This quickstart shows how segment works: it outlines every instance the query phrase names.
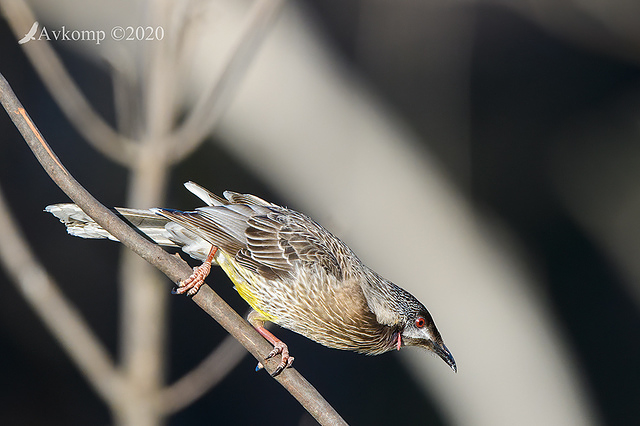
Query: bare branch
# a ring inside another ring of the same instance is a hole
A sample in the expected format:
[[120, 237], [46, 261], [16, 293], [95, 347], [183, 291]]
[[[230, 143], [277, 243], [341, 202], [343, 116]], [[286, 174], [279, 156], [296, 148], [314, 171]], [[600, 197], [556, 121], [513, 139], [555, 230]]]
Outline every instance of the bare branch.
[[0, 191], [0, 260], [20, 292], [50, 330], [80, 369], [97, 392], [107, 401], [115, 404], [125, 393], [123, 379], [116, 369], [110, 354], [88, 327], [78, 311], [71, 304], [35, 257], [10, 212], [1, 190]]
[[164, 389], [160, 395], [158, 405], [168, 415], [178, 412], [195, 401], [210, 389], [214, 387], [234, 368], [241, 362], [246, 352], [232, 336], [227, 336], [201, 363], [173, 384]]
[[[120, 288], [121, 302], [120, 317], [121, 331], [120, 335], [121, 367], [135, 388], [143, 395], [148, 395], [141, 401], [133, 399], [118, 413], [122, 423], [128, 425], [149, 424], [160, 424], [165, 416], [160, 407], [154, 405], [155, 397], [163, 388], [165, 367], [165, 346], [167, 319], [167, 302], [169, 294], [162, 284], [164, 280], [153, 267], [128, 250], [124, 250], [120, 274]], [[174, 75], [175, 62], [168, 48], [173, 44], [173, 33], [165, 43], [154, 43], [138, 52], [143, 78], [136, 80], [140, 89], [133, 92], [141, 98], [138, 118], [141, 125], [137, 134], [140, 139], [137, 159], [131, 163], [126, 206], [146, 208], [163, 204], [169, 172], [166, 156], [167, 146], [163, 141], [175, 122], [176, 109]], [[172, 11], [170, 0], [162, 0], [147, 4], [150, 22], [165, 22]]]
[[[50, 148], [16, 97], [4, 77], [0, 73], [0, 101], [32, 151], [45, 170], [56, 184], [88, 215], [125, 245], [160, 270], [174, 282], [187, 278], [192, 272], [187, 263], [171, 255], [156, 245], [146, 240], [101, 204], [73, 178]], [[277, 360], [264, 360], [271, 349], [270, 345], [222, 299], [221, 299], [209, 286], [203, 285], [192, 300], [219, 323], [251, 353], [255, 358], [263, 363], [268, 372], [273, 372], [278, 364]], [[322, 424], [346, 424], [340, 416], [318, 392], [315, 388], [294, 369], [288, 368], [274, 378], [295, 397], [312, 416]]]
[[230, 101], [231, 95], [236, 89], [248, 69], [248, 65], [264, 37], [284, 3], [284, 0], [255, 0], [237, 43], [231, 52], [210, 90], [200, 98], [181, 126], [177, 128], [169, 138], [173, 151], [169, 158], [175, 163], [180, 161], [195, 149], [212, 129], [221, 116]]
[[[121, 135], [116, 131], [95, 111], [67, 72], [64, 66], [48, 41], [41, 40], [36, 43], [26, 43], [22, 45], [25, 52], [37, 73], [60, 108], [79, 133], [98, 151], [110, 159], [121, 165], [127, 165], [137, 157], [137, 146], [135, 142]], [[37, 20], [24, 0], [0, 0], [0, 6], [15, 36], [21, 38], [24, 32]]]

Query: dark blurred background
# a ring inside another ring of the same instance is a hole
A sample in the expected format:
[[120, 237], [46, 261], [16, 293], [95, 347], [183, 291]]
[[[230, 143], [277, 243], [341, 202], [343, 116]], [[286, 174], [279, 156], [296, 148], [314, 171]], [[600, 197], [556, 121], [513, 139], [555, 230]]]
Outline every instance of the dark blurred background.
[[[407, 123], [443, 167], [446, 175], [480, 213], [504, 222], [522, 244], [537, 272], [537, 288], [550, 302], [549, 312], [571, 353], [596, 416], [595, 423], [620, 425], [640, 422], [640, 371], [633, 365], [640, 358], [637, 261], [634, 254], [639, 245], [640, 179], [640, 50], [626, 49], [633, 41], [592, 18], [572, 34], [556, 30], [562, 24], [497, 4], [462, 2], [446, 10], [468, 23], [462, 53], [456, 50], [455, 36], [447, 50], [428, 50], [442, 34], [427, 17], [439, 4], [417, 2], [305, 1], [301, 5], [344, 63]], [[118, 298], [116, 283], [119, 246], [112, 242], [79, 240], [68, 237], [56, 220], [41, 211], [45, 205], [67, 200], [41, 169], [6, 115], [0, 122], [2, 138], [0, 157], [0, 185], [35, 252], [113, 355], [117, 354]], [[0, 380], [0, 424], [105, 424], [113, 421], [108, 410], [4, 274], [0, 270], [0, 364], [5, 367]], [[284, 330], [276, 330], [299, 360], [296, 366], [351, 424], [451, 424], [428, 391], [394, 353], [373, 358], [330, 350]], [[31, 67], [5, 22], [0, 20], [0, 70], [72, 174], [106, 206], [121, 205], [125, 196], [127, 172], [92, 150], [65, 119]], [[254, 360], [247, 357], [216, 387], [198, 401], [170, 419], [168, 424], [314, 424], [310, 416], [266, 373], [253, 373]], [[167, 206], [188, 209], [198, 204], [180, 185], [191, 179], [218, 193], [225, 189], [254, 193], [274, 202], [298, 208], [267, 185], [213, 137], [171, 173]], [[224, 331], [185, 297], [171, 297], [168, 380], [173, 381], [204, 357], [224, 337]], [[58, 43], [53, 45], [93, 106], [112, 123], [115, 117], [110, 76], [105, 68]], [[448, 81], [447, 68], [433, 67], [433, 62], [464, 64], [459, 91], [467, 93], [465, 104], [452, 105], [447, 98], [452, 90], [432, 83], [436, 80]], [[247, 310], [220, 270], [213, 273], [216, 290], [241, 314]], [[468, 121], [459, 124], [447, 114], [452, 110], [466, 110]], [[456, 137], [455, 129], [468, 136]]]

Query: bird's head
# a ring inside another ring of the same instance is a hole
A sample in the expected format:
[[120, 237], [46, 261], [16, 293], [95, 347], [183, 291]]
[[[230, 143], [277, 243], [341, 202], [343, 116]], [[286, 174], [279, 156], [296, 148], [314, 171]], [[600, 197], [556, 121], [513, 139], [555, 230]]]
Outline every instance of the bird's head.
[[396, 338], [397, 350], [403, 345], [423, 347], [432, 352], [444, 360], [451, 368], [456, 373], [457, 369], [456, 363], [451, 353], [444, 343], [442, 338], [431, 316], [424, 306], [404, 318], [404, 328], [398, 332]]
[[425, 348], [443, 359], [453, 371], [457, 373], [457, 365], [451, 353], [444, 343], [432, 317], [424, 305], [408, 292], [372, 271], [368, 270], [366, 285], [362, 286], [363, 291], [370, 309], [375, 316], [377, 323], [386, 328], [390, 332], [385, 343], [384, 351], [399, 349], [403, 346], [416, 346]]

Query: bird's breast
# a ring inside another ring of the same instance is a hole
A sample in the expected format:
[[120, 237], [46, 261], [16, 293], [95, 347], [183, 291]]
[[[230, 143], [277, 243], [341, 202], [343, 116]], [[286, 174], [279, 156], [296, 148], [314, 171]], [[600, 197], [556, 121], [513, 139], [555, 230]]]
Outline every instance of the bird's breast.
[[266, 306], [264, 302], [264, 291], [260, 290], [266, 287], [263, 279], [245, 268], [240, 266], [229, 254], [222, 250], [218, 250], [215, 257], [215, 261], [223, 270], [233, 283], [236, 290], [239, 294], [251, 307], [262, 315], [268, 321], [278, 323], [278, 317], [273, 315], [272, 310], [265, 310]]
[[382, 353], [394, 348], [393, 335], [394, 331], [389, 327], [378, 323], [375, 316], [370, 310], [360, 285], [356, 279], [342, 280], [328, 274], [321, 268], [294, 268], [294, 272], [289, 278], [266, 279], [240, 266], [228, 255], [224, 255], [217, 261], [234, 283], [239, 294], [255, 310], [259, 312], [268, 320], [326, 346], [339, 349], [350, 350], [370, 354]]

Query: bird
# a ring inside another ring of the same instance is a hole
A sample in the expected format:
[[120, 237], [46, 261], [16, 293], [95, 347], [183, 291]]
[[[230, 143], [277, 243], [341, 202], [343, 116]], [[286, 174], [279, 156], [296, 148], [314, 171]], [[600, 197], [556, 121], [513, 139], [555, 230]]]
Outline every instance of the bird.
[[18, 43], [21, 44], [27, 43], [28, 41], [35, 40], [34, 36], [37, 30], [39, 25], [38, 21], [35, 21], [32, 25], [30, 29], [24, 36], [24, 37], [19, 40]]
[[[352, 351], [368, 355], [376, 355], [410, 346], [423, 348], [438, 356], [456, 373], [457, 365], [427, 308], [411, 294], [366, 266], [346, 244], [308, 216], [291, 209], [268, 202], [254, 195], [225, 191], [222, 198], [193, 182], [186, 182], [184, 186], [207, 205], [190, 212], [164, 208], [140, 209], [116, 208], [117, 212], [159, 245], [178, 247], [193, 258], [203, 261], [187, 279], [179, 282], [172, 292], [195, 296], [214, 264], [220, 266], [232, 282], [237, 292], [251, 307], [247, 320], [274, 347], [265, 360], [280, 355], [280, 363], [272, 374], [276, 375], [292, 365], [294, 357], [290, 355], [288, 346], [264, 327], [269, 321], [330, 348]], [[118, 241], [74, 204], [54, 204], [44, 208], [65, 224], [69, 234], [85, 238], [106, 238]], [[256, 369], [263, 368], [260, 362]]]

